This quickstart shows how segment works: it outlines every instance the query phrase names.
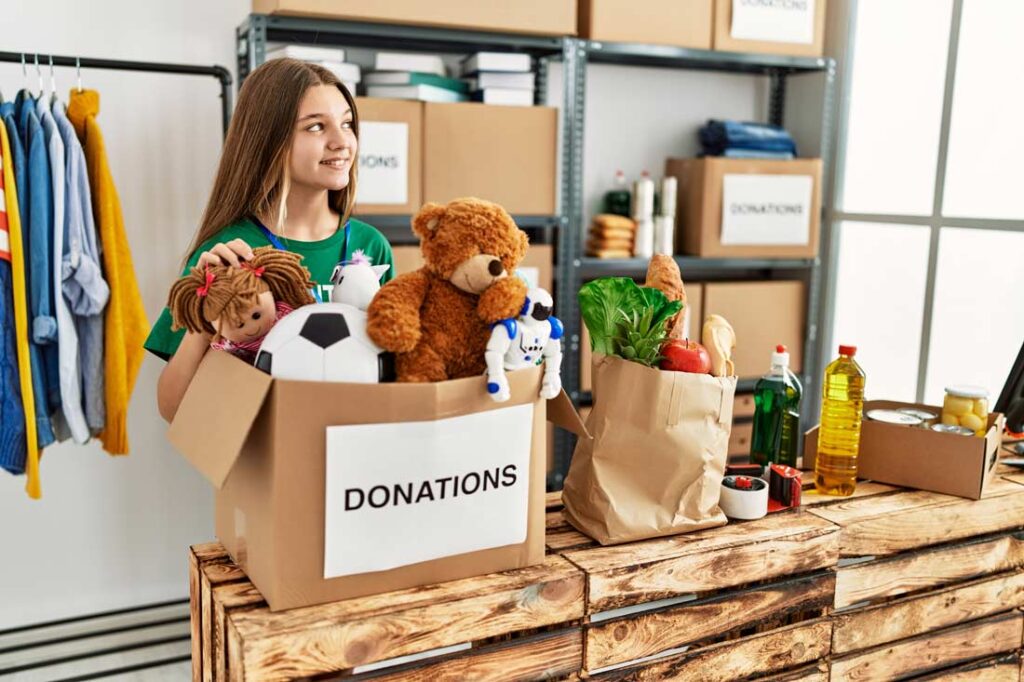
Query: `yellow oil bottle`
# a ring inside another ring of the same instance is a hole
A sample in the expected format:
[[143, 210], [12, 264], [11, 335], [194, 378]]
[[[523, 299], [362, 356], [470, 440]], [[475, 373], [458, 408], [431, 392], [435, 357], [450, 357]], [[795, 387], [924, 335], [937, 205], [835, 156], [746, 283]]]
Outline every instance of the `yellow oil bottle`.
[[815, 472], [815, 485], [818, 493], [841, 496], [850, 496], [856, 488], [857, 466], [861, 428], [865, 374], [854, 358], [856, 346], [839, 346], [840, 357], [827, 366], [823, 384], [823, 398]]

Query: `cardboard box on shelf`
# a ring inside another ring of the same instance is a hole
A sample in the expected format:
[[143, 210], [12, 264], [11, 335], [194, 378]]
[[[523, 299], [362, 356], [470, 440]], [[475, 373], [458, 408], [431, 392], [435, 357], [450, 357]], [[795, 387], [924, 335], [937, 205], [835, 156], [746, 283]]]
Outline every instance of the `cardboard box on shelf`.
[[507, 403], [496, 404], [486, 392], [483, 377], [427, 384], [356, 384], [277, 380], [227, 353], [211, 352], [204, 358], [168, 432], [169, 441], [217, 488], [215, 530], [219, 539], [275, 611], [440, 582], [531, 565], [543, 561], [546, 427], [548, 418], [583, 435], [587, 434], [565, 393], [550, 402], [539, 399], [541, 368], [509, 373], [512, 397]]
[[339, 0], [253, 0], [252, 6], [255, 13], [315, 17], [375, 22], [433, 26], [437, 27], [558, 36], [576, 34], [576, 0], [519, 0], [514, 3], [490, 3], [471, 0], [444, 0], [426, 3], [415, 0]]
[[[824, 53], [824, 38], [827, 0], [805, 0], [801, 2], [787, 2], [769, 3], [744, 0], [714, 0], [714, 15], [713, 46], [715, 50], [777, 54], [810, 57], [821, 57]], [[735, 9], [739, 9], [740, 15], [733, 14]]]
[[677, 177], [678, 205], [682, 207], [677, 218], [677, 242], [686, 254], [704, 257], [740, 258], [812, 258], [817, 255], [819, 240], [822, 164], [820, 159], [767, 160], [706, 157], [686, 159], [667, 158], [665, 175]]
[[[527, 281], [529, 286], [540, 286], [553, 294], [553, 246], [546, 244], [531, 244], [523, 261], [518, 268], [518, 273]], [[396, 268], [396, 275], [416, 270], [424, 264], [419, 246], [399, 246], [393, 248], [394, 259]], [[556, 310], [554, 313], [557, 318], [560, 312]]]
[[713, 0], [579, 0], [579, 36], [593, 40], [659, 44], [700, 49], [710, 49], [712, 42], [712, 28]]
[[411, 214], [416, 212], [422, 204], [422, 146], [423, 104], [418, 102], [375, 98], [357, 97], [356, 102], [360, 121], [359, 166], [357, 203], [354, 209], [354, 216], [381, 214]]
[[756, 378], [768, 371], [772, 352], [778, 344], [785, 344], [790, 354], [790, 368], [796, 373], [801, 372], [805, 321], [805, 284], [800, 281], [760, 281], [756, 282], [735, 282], [707, 283], [704, 288], [703, 315], [720, 314], [728, 320], [736, 332], [737, 345], [733, 358], [739, 378]]
[[740, 461], [750, 456], [751, 449], [753, 426], [752, 422], [742, 422], [738, 423], [734, 422], [730, 433], [728, 449], [728, 453], [730, 461]]
[[424, 122], [424, 166], [423, 201], [446, 203], [459, 197], [474, 196], [500, 204], [512, 215], [552, 215], [556, 213], [556, 177], [557, 109], [548, 107], [493, 106], [476, 103], [437, 104], [426, 103]]
[[[977, 500], [982, 496], [995, 471], [1005, 420], [1001, 413], [991, 413], [988, 418], [988, 428], [984, 437], [934, 432], [927, 427], [897, 425], [865, 418], [862, 424], [857, 466], [859, 478], [911, 488], [953, 495]], [[863, 410], [914, 408], [940, 415], [941, 407], [920, 404], [878, 400], [864, 402]], [[818, 425], [805, 433], [803, 463], [805, 469], [814, 469], [817, 457]]]
[[733, 413], [734, 419], [739, 419], [744, 420], [753, 418], [756, 410], [755, 402], [753, 393], [742, 393], [736, 395]]
[[[703, 298], [704, 284], [691, 282], [685, 284], [687, 299], [684, 321], [687, 338], [700, 342], [703, 323]], [[585, 325], [581, 323], [580, 364], [580, 391], [592, 391], [592, 354], [589, 334]], [[682, 273], [685, 282], [686, 273]]]

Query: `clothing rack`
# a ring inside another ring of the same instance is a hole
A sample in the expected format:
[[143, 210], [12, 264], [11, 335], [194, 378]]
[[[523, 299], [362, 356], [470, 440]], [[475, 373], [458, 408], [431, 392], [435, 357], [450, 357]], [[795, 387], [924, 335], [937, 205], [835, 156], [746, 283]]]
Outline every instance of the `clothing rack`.
[[220, 82], [223, 133], [226, 137], [232, 109], [232, 75], [225, 67], [218, 65], [207, 66], [197, 65], [133, 61], [49, 55], [35, 53], [6, 52], [0, 51], [0, 62], [21, 63], [25, 66], [37, 67], [41, 75], [43, 67], [56, 66], [95, 69], [132, 71], [186, 75], [214, 76]]

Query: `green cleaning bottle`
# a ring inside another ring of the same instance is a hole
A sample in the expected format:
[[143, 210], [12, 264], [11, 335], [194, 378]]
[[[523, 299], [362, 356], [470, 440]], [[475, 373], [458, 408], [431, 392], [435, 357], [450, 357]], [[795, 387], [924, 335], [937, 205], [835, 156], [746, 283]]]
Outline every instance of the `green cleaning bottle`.
[[779, 345], [771, 356], [771, 370], [756, 383], [754, 393], [755, 408], [751, 456], [751, 461], [764, 466], [775, 463], [796, 467], [802, 387], [798, 379], [789, 368], [790, 357], [784, 345]]
[[843, 345], [839, 349], [840, 357], [828, 365], [825, 372], [817, 454], [815, 466], [815, 488], [819, 493], [831, 495], [850, 496], [855, 490], [861, 429], [865, 374], [854, 358], [856, 347]]

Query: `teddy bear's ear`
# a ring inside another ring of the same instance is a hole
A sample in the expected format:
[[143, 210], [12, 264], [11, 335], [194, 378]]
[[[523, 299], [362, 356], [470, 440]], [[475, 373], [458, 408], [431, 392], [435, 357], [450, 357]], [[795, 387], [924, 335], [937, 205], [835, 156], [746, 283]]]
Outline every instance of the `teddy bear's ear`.
[[412, 230], [419, 237], [424, 238], [432, 234], [446, 211], [446, 207], [437, 203], [429, 202], [423, 206], [412, 220]]

